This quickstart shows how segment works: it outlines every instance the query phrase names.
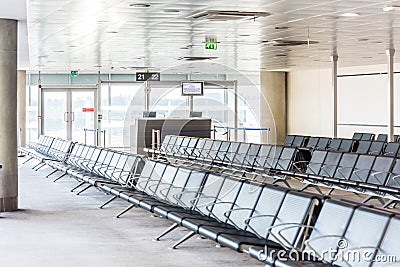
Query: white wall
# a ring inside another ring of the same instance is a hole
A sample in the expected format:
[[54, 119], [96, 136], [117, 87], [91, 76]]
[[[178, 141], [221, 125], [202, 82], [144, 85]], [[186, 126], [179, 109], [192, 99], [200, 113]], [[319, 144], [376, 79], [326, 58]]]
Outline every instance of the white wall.
[[[317, 136], [333, 136], [333, 99], [331, 69], [322, 69], [320, 70], [294, 71], [289, 73], [288, 80], [288, 134], [316, 135]], [[347, 77], [340, 77], [338, 80], [338, 123], [347, 124], [355, 123], [364, 124], [387, 124], [387, 75], [382, 75]], [[378, 73], [387, 71], [387, 65], [368, 66], [347, 68], [339, 68], [339, 75]], [[387, 130], [381, 127], [367, 127], [339, 126], [339, 137], [351, 137], [352, 133], [357, 131], [379, 133], [385, 133]], [[395, 103], [395, 121], [398, 126], [400, 123], [400, 114], [399, 103]], [[396, 89], [395, 93], [400, 92], [400, 75], [396, 74], [395, 85]], [[400, 65], [396, 64], [395, 71], [399, 69]], [[395, 98], [398, 98], [396, 93]], [[395, 131], [400, 131], [400, 128]]]
[[333, 128], [331, 114], [333, 109], [331, 87], [331, 74], [330, 70], [311, 70], [307, 71], [294, 71], [289, 73], [288, 78], [288, 90], [287, 94], [288, 116], [288, 134], [311, 135], [330, 136]]

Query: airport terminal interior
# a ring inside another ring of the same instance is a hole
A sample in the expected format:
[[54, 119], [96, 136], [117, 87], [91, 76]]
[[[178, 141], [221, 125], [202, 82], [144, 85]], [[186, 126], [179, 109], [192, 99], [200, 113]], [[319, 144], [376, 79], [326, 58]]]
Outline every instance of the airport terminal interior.
[[81, 266], [112, 267], [233, 266], [400, 266], [400, 63], [400, 1], [376, 0], [0, 0], [0, 266], [20, 267]]

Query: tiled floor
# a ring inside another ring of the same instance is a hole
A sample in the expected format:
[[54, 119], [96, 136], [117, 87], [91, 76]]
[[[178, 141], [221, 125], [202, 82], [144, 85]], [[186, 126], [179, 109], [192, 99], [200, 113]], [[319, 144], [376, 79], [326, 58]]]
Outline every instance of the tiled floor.
[[171, 223], [165, 219], [151, 217], [149, 213], [139, 209], [134, 209], [118, 220], [112, 217], [127, 206], [126, 202], [119, 200], [112, 203], [103, 210], [98, 209], [99, 205], [106, 201], [108, 197], [93, 188], [78, 196], [68, 191], [78, 183], [68, 177], [55, 183], [44, 177], [51, 170], [45, 169], [36, 172], [31, 170], [29, 164], [20, 167], [20, 211], [0, 214], [0, 266], [11, 267], [83, 266], [110, 267], [131, 266], [135, 267], [148, 266], [200, 266], [264, 266], [247, 255], [238, 253], [226, 248], [216, 248], [215, 243], [208, 240], [194, 238], [186, 242], [177, 251], [167, 248], [188, 232], [180, 228], [158, 243], [151, 240], [168, 227]]

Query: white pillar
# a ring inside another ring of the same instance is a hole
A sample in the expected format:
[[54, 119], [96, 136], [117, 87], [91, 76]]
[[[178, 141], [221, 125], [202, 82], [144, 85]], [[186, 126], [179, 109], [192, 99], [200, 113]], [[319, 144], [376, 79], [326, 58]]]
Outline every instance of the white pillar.
[[333, 137], [337, 139], [338, 133], [338, 94], [337, 92], [338, 88], [337, 84], [338, 68], [338, 55], [333, 55], [332, 57], [331, 55], [332, 67], [332, 80], [333, 98], [333, 102], [334, 100], [333, 107]]
[[395, 49], [391, 48], [386, 51], [388, 56], [388, 109], [389, 107], [388, 114], [388, 139], [391, 143], [394, 139], [394, 61]]
[[261, 114], [261, 127], [271, 128], [268, 138], [268, 132], [262, 130], [262, 142], [265, 143], [268, 141], [272, 144], [281, 144], [284, 142], [287, 132], [287, 114], [286, 91], [286, 73], [277, 71], [261, 71], [261, 96], [260, 100]]
[[0, 170], [0, 211], [13, 211], [18, 209], [18, 175], [17, 152], [17, 20], [0, 19], [0, 164], [4, 166]]
[[26, 71], [18, 71], [17, 76], [18, 81], [17, 82], [18, 89], [17, 91], [18, 111], [17, 115], [18, 119], [18, 132], [21, 128], [21, 132], [19, 132], [18, 133], [20, 140], [20, 144], [23, 148], [26, 144]]

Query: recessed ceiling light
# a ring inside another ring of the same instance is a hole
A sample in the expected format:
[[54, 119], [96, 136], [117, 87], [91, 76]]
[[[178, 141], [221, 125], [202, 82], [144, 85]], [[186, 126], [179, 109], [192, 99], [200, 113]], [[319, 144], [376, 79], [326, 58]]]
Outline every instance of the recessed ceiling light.
[[111, 34], [117, 34], [119, 32], [115, 31], [109, 31], [106, 33]]
[[370, 40], [367, 38], [359, 38], [358, 41], [360, 42], [364, 42]]
[[278, 30], [286, 30], [290, 28], [286, 26], [285, 26], [276, 26], [275, 29]]
[[163, 9], [162, 11], [166, 13], [179, 13], [180, 11], [181, 10], [173, 9]]
[[59, 53], [64, 53], [66, 51], [62, 50], [57, 50], [52, 52]]
[[142, 3], [134, 3], [136, 4], [132, 4], [128, 5], [131, 7], [140, 8], [147, 8], [151, 6], [150, 4]]
[[397, 10], [399, 10], [400, 8], [400, 6], [396, 6], [392, 5], [393, 6], [387, 6], [383, 8], [383, 11], [386, 12], [391, 12]]
[[359, 13], [347, 12], [349, 13], [344, 13], [340, 15], [343, 17], [357, 17], [361, 15]]

